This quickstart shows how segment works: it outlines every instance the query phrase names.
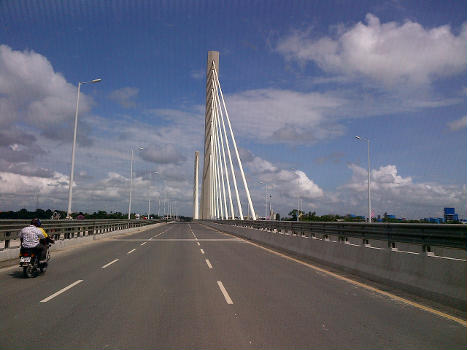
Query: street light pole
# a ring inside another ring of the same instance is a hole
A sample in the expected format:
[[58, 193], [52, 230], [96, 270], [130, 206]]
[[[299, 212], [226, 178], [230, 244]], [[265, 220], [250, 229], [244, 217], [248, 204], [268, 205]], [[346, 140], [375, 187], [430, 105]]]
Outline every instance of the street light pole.
[[260, 181], [257, 182], [260, 184], [264, 184], [265, 186], [265, 221], [267, 217], [268, 207], [268, 183]]
[[[134, 153], [134, 149], [131, 149], [130, 171], [130, 183], [129, 200], [128, 219], [129, 221], [131, 217], [132, 193], [133, 181], [133, 171]], [[145, 148], [141, 147], [138, 147], [138, 150], [142, 150]]]
[[[151, 200], [149, 197], [148, 202], [148, 221], [150, 218], [150, 214], [151, 204]], [[156, 171], [152, 171], [150, 175], [151, 175], [151, 181], [152, 179], [152, 175], [154, 174], [158, 174], [160, 173]], [[151, 185], [152, 184], [149, 184], [149, 189]]]
[[[297, 180], [298, 187], [297, 196], [298, 194], [297, 203], [297, 217], [296, 221], [298, 222], [299, 221], [300, 211], [300, 177], [297, 172]], [[291, 169], [298, 172], [298, 169], [294, 168]]]
[[368, 222], [370, 223], [372, 222], [371, 207], [371, 199], [370, 186], [371, 182], [370, 177], [371, 172], [370, 171], [370, 141], [369, 139], [364, 137], [357, 136], [354, 138], [361, 140], [363, 140], [362, 139], [367, 141], [367, 145], [368, 149], [367, 151], [368, 159]]
[[86, 82], [79, 82], [78, 85], [77, 99], [75, 116], [74, 121], [74, 132], [72, 149], [72, 153], [71, 168], [69, 186], [68, 202], [67, 215], [66, 219], [71, 219], [72, 190], [73, 183], [74, 179], [74, 170], [75, 156], [76, 142], [77, 134], [78, 116], [79, 106], [80, 90], [80, 86], [84, 84], [93, 83], [97, 83], [103, 80], [99, 78]]

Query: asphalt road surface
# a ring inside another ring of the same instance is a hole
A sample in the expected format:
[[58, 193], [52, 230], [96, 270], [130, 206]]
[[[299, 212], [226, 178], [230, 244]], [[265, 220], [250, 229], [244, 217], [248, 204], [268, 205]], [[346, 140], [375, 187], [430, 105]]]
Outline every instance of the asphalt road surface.
[[245, 241], [196, 223], [173, 223], [142, 232], [105, 240], [53, 256], [47, 273], [33, 279], [25, 279], [17, 266], [0, 270], [0, 349], [113, 349], [208, 348], [255, 349], [259, 348], [358, 349], [466, 349], [465, 325], [362, 288], [260, 248]]

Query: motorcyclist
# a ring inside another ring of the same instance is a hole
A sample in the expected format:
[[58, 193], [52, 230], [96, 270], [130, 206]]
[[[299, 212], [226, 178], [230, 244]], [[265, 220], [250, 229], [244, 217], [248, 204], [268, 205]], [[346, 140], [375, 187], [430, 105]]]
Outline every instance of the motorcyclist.
[[41, 226], [41, 221], [37, 218], [31, 219], [31, 224], [21, 230], [18, 236], [21, 241], [21, 249], [25, 248], [28, 249], [32, 248], [36, 250], [38, 255], [40, 256], [40, 260], [45, 260], [47, 252], [48, 247], [48, 243], [54, 243], [54, 241], [49, 237], [45, 231]]

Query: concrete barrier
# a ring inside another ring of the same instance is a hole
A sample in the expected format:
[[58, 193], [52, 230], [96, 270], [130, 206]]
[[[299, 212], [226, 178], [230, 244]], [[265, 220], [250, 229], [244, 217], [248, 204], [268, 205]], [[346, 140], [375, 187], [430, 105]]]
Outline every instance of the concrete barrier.
[[309, 237], [298, 235], [290, 235], [244, 227], [204, 222], [206, 224], [225, 232], [295, 254], [300, 255], [320, 263], [388, 285], [465, 311], [467, 307], [466, 278], [467, 272], [466, 251], [455, 251], [459, 258], [438, 256], [431, 252], [424, 252], [421, 248], [408, 246], [403, 248], [410, 248], [414, 251], [396, 249], [386, 246], [367, 244], [348, 241], [340, 241], [334, 237]]
[[[69, 248], [104, 239], [110, 237], [120, 235], [125, 235], [133, 233], [145, 231], [162, 225], [166, 225], [166, 223], [158, 223], [156, 224], [148, 225], [144, 226], [121, 230], [107, 232], [100, 234], [76, 237], [75, 238], [67, 239], [56, 240], [54, 244], [51, 245], [50, 250], [51, 252], [65, 250]], [[11, 248], [0, 251], [0, 262], [5, 262], [9, 260], [14, 260], [18, 259], [19, 253], [20, 248]]]

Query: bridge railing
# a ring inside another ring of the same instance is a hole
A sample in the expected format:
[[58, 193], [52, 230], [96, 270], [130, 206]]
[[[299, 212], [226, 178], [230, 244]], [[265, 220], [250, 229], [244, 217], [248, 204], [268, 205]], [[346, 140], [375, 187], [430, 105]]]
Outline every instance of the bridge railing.
[[304, 236], [315, 238], [327, 239], [331, 236], [336, 236], [341, 241], [346, 242], [350, 238], [355, 238], [362, 239], [362, 244], [368, 244], [369, 240], [387, 241], [389, 248], [394, 248], [396, 243], [405, 243], [422, 245], [425, 251], [430, 252], [431, 246], [460, 249], [467, 250], [467, 225], [459, 224], [448, 224], [444, 225], [434, 224], [398, 223], [365, 223], [343, 222], [308, 222], [245, 220], [216, 220], [217, 223], [239, 226], [249, 227], [259, 229]]
[[[48, 235], [57, 240], [69, 239], [77, 237], [102, 234], [108, 232], [138, 227], [162, 222], [166, 220], [141, 220], [107, 219], [97, 219], [95, 220], [41, 220], [42, 226]], [[0, 220], [0, 250], [12, 248], [11, 241], [17, 239], [18, 234], [21, 229], [29, 224], [31, 220]]]

